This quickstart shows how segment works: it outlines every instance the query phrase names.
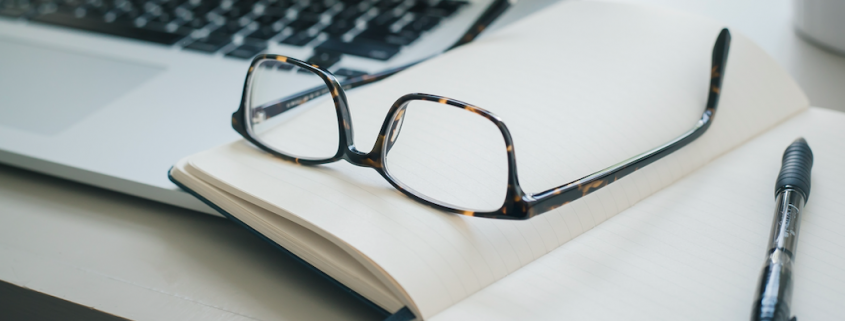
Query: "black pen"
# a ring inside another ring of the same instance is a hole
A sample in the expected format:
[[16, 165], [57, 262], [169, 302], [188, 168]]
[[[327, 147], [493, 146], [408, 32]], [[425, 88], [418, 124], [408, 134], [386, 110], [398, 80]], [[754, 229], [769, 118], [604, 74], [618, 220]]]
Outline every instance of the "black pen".
[[813, 154], [807, 142], [802, 138], [798, 138], [785, 150], [782, 160], [782, 166], [775, 185], [776, 205], [775, 216], [769, 240], [769, 247], [761, 276], [758, 285], [751, 316], [751, 321], [790, 321], [790, 306], [793, 288], [792, 279], [793, 264], [800, 224], [801, 213], [810, 193], [810, 174], [813, 163]]

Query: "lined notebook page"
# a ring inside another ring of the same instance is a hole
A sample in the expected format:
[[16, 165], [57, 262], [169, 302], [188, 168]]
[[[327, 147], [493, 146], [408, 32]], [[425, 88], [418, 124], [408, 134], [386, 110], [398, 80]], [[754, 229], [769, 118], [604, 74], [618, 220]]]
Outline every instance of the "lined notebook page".
[[842, 160], [845, 156], [845, 114], [824, 109], [812, 108], [629, 209], [433, 318], [438, 321], [475, 319], [492, 320], [530, 319], [535, 320], [748, 320], [757, 281], [763, 264], [774, 211], [774, 182], [780, 167], [783, 150], [797, 137], [804, 136], [812, 148], [815, 158], [812, 173], [812, 192], [803, 213], [795, 266], [792, 311], [801, 320], [840, 320], [845, 313], [845, 256], [841, 250], [845, 245], [844, 187], [841, 183], [845, 176]]
[[[435, 93], [468, 102], [498, 114], [506, 122], [514, 136], [520, 178], [526, 191], [537, 192], [575, 179], [666, 142], [692, 127], [700, 116], [706, 100], [713, 43], [722, 25], [702, 18], [668, 11], [616, 4], [570, 2], [557, 5], [485, 39], [429, 61], [372, 86], [349, 93], [357, 145], [367, 151], [390, 105], [398, 96], [413, 92]], [[307, 168], [271, 157], [242, 141], [189, 157], [188, 170], [206, 182], [313, 230], [341, 247], [356, 249], [352, 254], [367, 266], [419, 316], [427, 318], [504, 277], [668, 185], [757, 134], [805, 108], [809, 104], [794, 82], [760, 49], [735, 32], [718, 112], [710, 131], [689, 146], [581, 200], [528, 221], [497, 221], [447, 214], [422, 206], [396, 191], [373, 170], [340, 163]]]

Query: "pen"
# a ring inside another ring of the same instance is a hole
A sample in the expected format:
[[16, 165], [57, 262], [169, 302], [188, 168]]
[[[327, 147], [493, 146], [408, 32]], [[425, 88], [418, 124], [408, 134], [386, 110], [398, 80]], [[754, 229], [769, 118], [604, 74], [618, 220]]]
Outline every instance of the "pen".
[[751, 321], [781, 321], [796, 320], [795, 316], [790, 319], [790, 304], [793, 290], [792, 277], [793, 262], [796, 248], [802, 209], [809, 196], [810, 190], [810, 174], [813, 163], [813, 154], [807, 142], [801, 137], [788, 146], [783, 155], [781, 169], [777, 179], [775, 188], [776, 202], [776, 208], [770, 236], [767, 256], [758, 285], [751, 316]]

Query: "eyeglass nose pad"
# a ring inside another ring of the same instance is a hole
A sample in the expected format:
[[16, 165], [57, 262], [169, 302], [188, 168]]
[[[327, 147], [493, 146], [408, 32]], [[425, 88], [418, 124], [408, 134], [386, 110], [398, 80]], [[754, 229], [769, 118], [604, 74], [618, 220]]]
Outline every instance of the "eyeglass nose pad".
[[398, 138], [400, 131], [401, 133], [401, 128], [404, 122], [405, 113], [407, 109], [407, 106], [402, 106], [397, 112], [391, 123], [389, 136], [386, 143], [386, 152], [389, 152], [392, 147], [395, 143]]

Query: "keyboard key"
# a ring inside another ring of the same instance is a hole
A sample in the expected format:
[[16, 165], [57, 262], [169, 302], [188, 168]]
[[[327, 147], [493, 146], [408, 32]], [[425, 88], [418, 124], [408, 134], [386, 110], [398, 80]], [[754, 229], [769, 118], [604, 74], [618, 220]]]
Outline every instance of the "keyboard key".
[[406, 46], [417, 40], [421, 36], [418, 32], [406, 29], [401, 30], [397, 33], [386, 27], [382, 27], [370, 28], [358, 35], [357, 38], [364, 38], [399, 46]]
[[175, 15], [171, 13], [167, 12], [163, 12], [152, 20], [153, 21], [161, 23], [166, 24], [173, 21], [175, 19]]
[[266, 44], [262, 43], [246, 43], [227, 53], [226, 56], [244, 59], [249, 59], [253, 57], [267, 48]]
[[307, 63], [318, 66], [324, 69], [327, 69], [338, 62], [341, 58], [341, 54], [337, 52], [325, 52], [317, 51], [314, 55], [306, 61]]
[[204, 17], [206, 14], [214, 9], [210, 3], [206, 1], [202, 1], [199, 5], [191, 9], [193, 13], [194, 17]]
[[193, 17], [195, 18], [185, 24], [188, 27], [195, 29], [200, 29], [204, 27], [208, 23], [204, 18], [198, 17]]
[[274, 23], [282, 19], [285, 16], [271, 15], [266, 15], [266, 14], [256, 18], [256, 21], [262, 26], [270, 26]]
[[288, 25], [288, 27], [292, 28], [294, 32], [298, 32], [307, 29], [311, 27], [321, 20], [318, 14], [300, 13], [296, 20]]
[[[150, 21], [141, 28], [154, 31], [163, 32], [171, 32], [171, 30], [166, 23], [161, 23], [154, 21]], [[188, 35], [191, 33], [192, 29], [185, 27], [173, 25], [176, 29], [172, 29], [172, 33], [174, 33], [183, 36], [183, 37]]]
[[427, 10], [429, 10], [431, 7], [428, 1], [424, 0], [417, 0], [414, 5], [410, 7], [407, 11], [410, 12], [417, 14], [425, 14]]
[[112, 10], [112, 6], [109, 4], [101, 2], [95, 2], [84, 6], [80, 9], [84, 9], [84, 17], [93, 19], [95, 17], [99, 19], [103, 19], [103, 16], [111, 10]]
[[268, 16], [279, 17], [280, 19], [284, 17], [289, 6], [289, 3], [284, 4], [278, 2], [268, 5], [264, 10], [263, 15]]
[[405, 28], [412, 31], [419, 32], [427, 31], [431, 29], [435, 26], [441, 21], [440, 17], [425, 15], [418, 18], [414, 21], [408, 24]]
[[[161, 4], [161, 7], [166, 11], [172, 12], [174, 9], [182, 5], [185, 1], [179, 0], [170, 0], [172, 1], [168, 1]], [[92, 6], [96, 6], [104, 4], [108, 4], [108, 1], [91, 1]]]
[[339, 19], [353, 21], [362, 15], [363, 15], [366, 10], [362, 10], [360, 6], [356, 4], [353, 4], [348, 6], [335, 16], [335, 19]]
[[389, 26], [398, 21], [400, 17], [398, 17], [392, 12], [386, 12], [377, 16], [368, 22], [368, 25], [373, 26]]
[[137, 9], [133, 9], [128, 11], [122, 12], [116, 15], [115, 22], [123, 22], [129, 24], [134, 24], [136, 19], [141, 16], [141, 12]]
[[362, 76], [368, 74], [365, 72], [343, 68], [342, 68], [333, 73], [333, 74], [338, 77], [349, 78], [354, 78]]
[[397, 33], [391, 32], [391, 30], [387, 28], [371, 28], [363, 32], [356, 37], [360, 38], [364, 38], [379, 41], [390, 44], [401, 46], [409, 45], [419, 38], [420, 34], [410, 30], [401, 30]]
[[20, 17], [24, 15], [29, 11], [29, 7], [16, 6], [8, 5], [3, 2], [0, 6], [0, 16], [16, 17]]
[[228, 39], [232, 39], [234, 34], [234, 33], [224, 29], [217, 29], [209, 34], [207, 37], [210, 38], [222, 39], [223, 38]]
[[419, 33], [414, 32], [409, 30], [402, 30], [397, 33], [390, 33], [384, 36], [383, 41], [389, 44], [399, 45], [400, 46], [404, 46], [408, 45], [412, 43], [419, 38]]
[[468, 3], [465, 1], [443, 0], [438, 3], [434, 8], [427, 10], [427, 14], [444, 18], [450, 16], [456, 12], [460, 7], [465, 5]]
[[280, 32], [274, 31], [272, 27], [262, 27], [257, 30], [245, 38], [252, 40], [266, 41], [275, 36]]
[[63, 26], [90, 31], [125, 37], [140, 40], [154, 42], [162, 44], [171, 45], [185, 37], [179, 34], [153, 30], [136, 28], [132, 24], [111, 23], [107, 23], [102, 20], [96, 19], [80, 19], [70, 15], [55, 13], [35, 17], [33, 20], [39, 22]]
[[291, 36], [280, 42], [286, 44], [297, 46], [303, 46], [309, 43], [316, 38], [317, 35], [309, 35], [306, 31], [302, 31]]
[[281, 18], [285, 17], [292, 4], [288, 1], [278, 1], [276, 2], [267, 4], [264, 11], [264, 15], [277, 16]]
[[231, 42], [231, 37], [209, 35], [209, 37], [197, 40], [185, 47], [187, 49], [210, 53], [213, 53], [219, 50]]
[[388, 11], [392, 9], [402, 3], [404, 1], [398, 0], [379, 0], [373, 5], [377, 8], [382, 12]]
[[313, 1], [309, 3], [307, 7], [303, 8], [300, 12], [300, 14], [302, 13], [306, 13], [319, 15], [326, 11], [328, 8], [323, 1]]
[[319, 51], [331, 51], [380, 60], [387, 60], [399, 52], [400, 46], [393, 45], [365, 38], [355, 38], [351, 43], [346, 43], [336, 38], [330, 38], [315, 49]]
[[336, 20], [324, 30], [327, 33], [331, 36], [339, 37], [354, 28], [355, 24], [354, 20], [350, 20], [340, 19], [341, 20]]

